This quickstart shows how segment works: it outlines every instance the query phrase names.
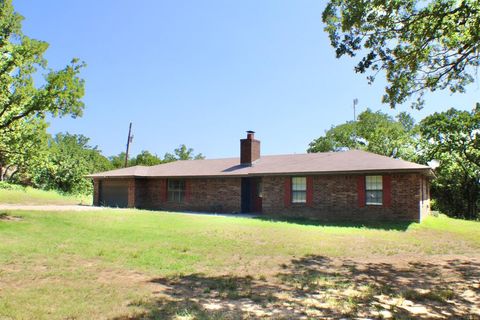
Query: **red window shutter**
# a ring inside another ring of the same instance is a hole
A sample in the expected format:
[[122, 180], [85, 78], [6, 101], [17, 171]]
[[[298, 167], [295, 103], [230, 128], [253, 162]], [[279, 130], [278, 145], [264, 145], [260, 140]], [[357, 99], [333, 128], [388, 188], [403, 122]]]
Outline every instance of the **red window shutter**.
[[365, 176], [359, 176], [358, 179], [357, 185], [358, 203], [359, 207], [365, 207], [366, 200], [365, 197]]
[[167, 179], [161, 179], [160, 182], [160, 186], [161, 202], [166, 202], [168, 198], [168, 190]]
[[284, 190], [285, 194], [284, 195], [284, 201], [285, 207], [289, 207], [291, 204], [291, 179], [292, 178], [288, 177], [286, 179], [285, 177]]
[[186, 202], [190, 201], [191, 195], [191, 185], [189, 180], [185, 180], [185, 200]]
[[312, 176], [308, 176], [306, 179], [306, 202], [309, 206], [313, 205], [313, 178]]
[[382, 179], [383, 189], [383, 206], [386, 207], [390, 207], [391, 205], [391, 176], [389, 175], [384, 175]]

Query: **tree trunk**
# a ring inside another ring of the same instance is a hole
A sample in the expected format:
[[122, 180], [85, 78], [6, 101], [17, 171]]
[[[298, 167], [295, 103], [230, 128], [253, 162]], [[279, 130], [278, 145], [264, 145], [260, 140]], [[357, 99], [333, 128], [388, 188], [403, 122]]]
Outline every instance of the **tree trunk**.
[[11, 173], [9, 177], [9, 181], [12, 181], [12, 179], [17, 172], [19, 171], [18, 168], [16, 169]]
[[4, 173], [4, 168], [1, 162], [0, 164], [0, 181], [4, 181], [6, 170], [5, 171]]
[[479, 195], [478, 184], [474, 183], [472, 187], [471, 202], [472, 200], [471, 209], [471, 218], [472, 220], [478, 218], [478, 206], [477, 208], [478, 199]]
[[9, 181], [9, 177], [8, 173], [10, 169], [12, 166], [13, 165], [8, 165], [4, 167], [3, 175], [2, 177], [2, 181], [7, 181], [7, 182]]
[[478, 187], [476, 183], [476, 181], [470, 181], [467, 185], [466, 189], [467, 199], [467, 219], [472, 220], [476, 218], [477, 216], [477, 211], [478, 191]]

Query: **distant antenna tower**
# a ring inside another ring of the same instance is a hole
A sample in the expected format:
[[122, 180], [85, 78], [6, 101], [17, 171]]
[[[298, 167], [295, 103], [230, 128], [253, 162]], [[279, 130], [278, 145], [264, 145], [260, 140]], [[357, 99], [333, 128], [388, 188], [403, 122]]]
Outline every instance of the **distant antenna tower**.
[[354, 117], [354, 121], [356, 121], [356, 107], [358, 104], [358, 100], [356, 97], [353, 101], [353, 109]]
[[130, 142], [131, 144], [133, 140], [133, 135], [131, 135], [132, 123], [130, 122], [128, 135], [126, 147], [125, 163], [124, 165], [125, 169], [128, 165], [128, 161], [129, 153]]

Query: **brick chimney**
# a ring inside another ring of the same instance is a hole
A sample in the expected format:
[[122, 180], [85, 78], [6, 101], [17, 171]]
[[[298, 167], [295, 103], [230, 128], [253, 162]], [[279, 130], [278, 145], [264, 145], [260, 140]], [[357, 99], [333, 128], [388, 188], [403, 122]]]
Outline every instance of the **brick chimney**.
[[240, 139], [240, 163], [243, 165], [251, 165], [256, 160], [260, 158], [260, 141], [255, 139], [254, 138], [254, 131], [247, 131], [247, 139]]

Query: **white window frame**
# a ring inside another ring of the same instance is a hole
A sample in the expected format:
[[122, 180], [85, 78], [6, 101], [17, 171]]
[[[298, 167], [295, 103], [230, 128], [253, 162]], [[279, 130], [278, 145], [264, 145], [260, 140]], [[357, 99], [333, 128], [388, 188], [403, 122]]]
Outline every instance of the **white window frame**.
[[292, 177], [291, 180], [291, 203], [294, 204], [299, 204], [306, 203], [307, 201], [307, 178], [304, 176], [300, 176], [296, 177]]
[[371, 175], [365, 177], [365, 201], [366, 205], [381, 206], [383, 205], [383, 176], [379, 175]]

